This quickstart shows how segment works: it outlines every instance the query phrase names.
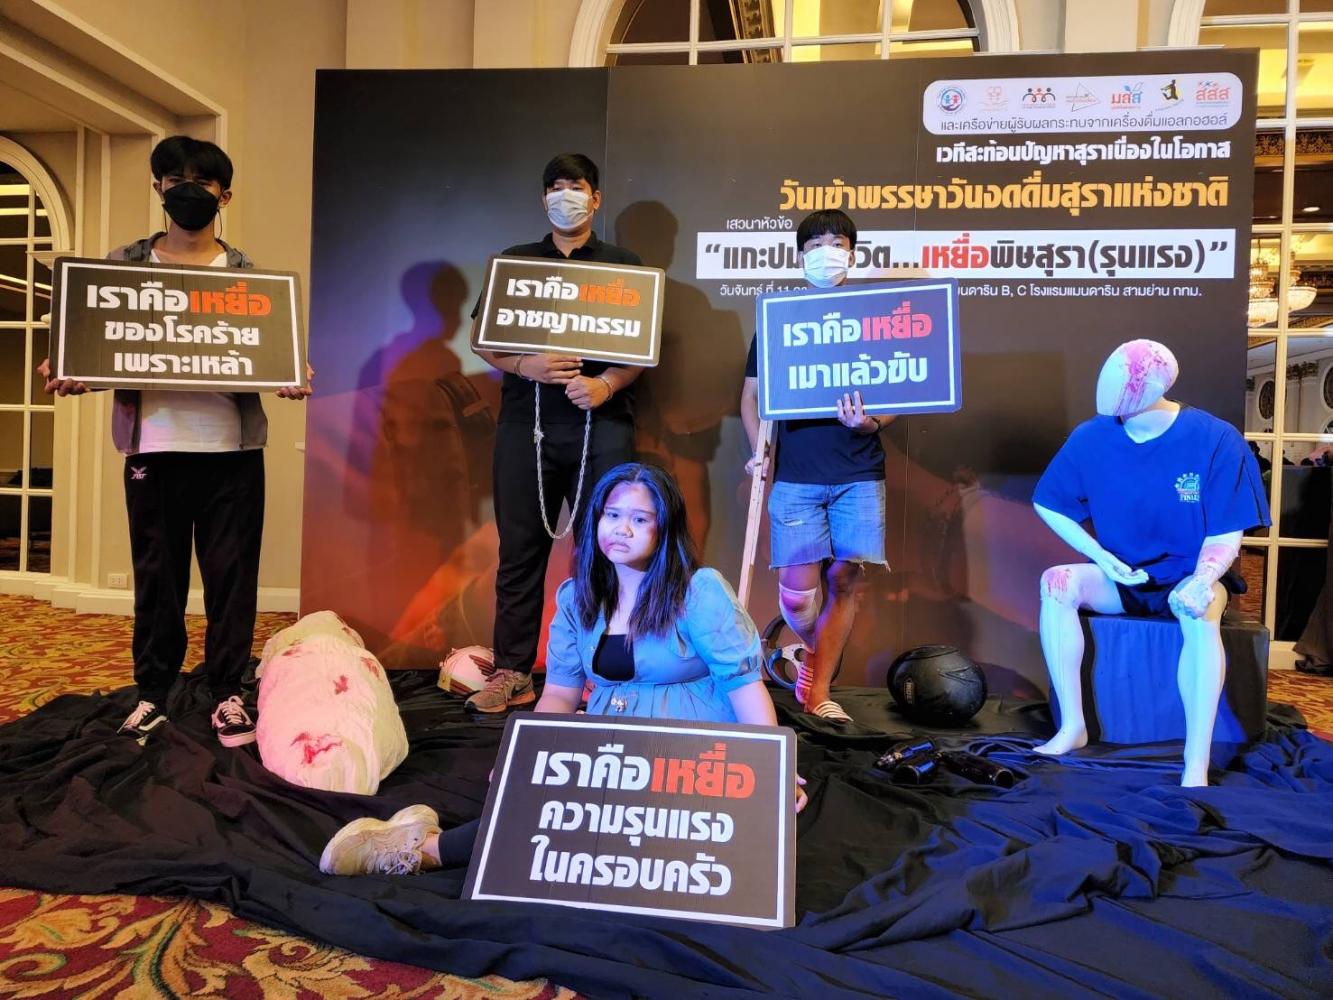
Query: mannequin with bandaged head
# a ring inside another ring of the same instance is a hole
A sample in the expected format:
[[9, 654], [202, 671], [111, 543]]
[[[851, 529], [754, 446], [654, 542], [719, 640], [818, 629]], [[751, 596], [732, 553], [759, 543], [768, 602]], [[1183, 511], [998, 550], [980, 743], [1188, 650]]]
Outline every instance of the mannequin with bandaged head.
[[1173, 354], [1164, 345], [1148, 340], [1134, 340], [1121, 345], [1106, 359], [1099, 375], [1096, 392], [1096, 411], [1103, 416], [1127, 417], [1146, 410], [1158, 402], [1175, 382], [1179, 374], [1179, 366]]
[[[1059, 755], [1084, 746], [1087, 742], [1080, 674], [1085, 645], [1078, 610], [1175, 618], [1182, 629], [1183, 645], [1178, 667], [1178, 685], [1187, 720], [1182, 786], [1206, 785], [1214, 721], [1226, 669], [1219, 626], [1227, 592], [1219, 581], [1237, 556], [1243, 530], [1270, 523], [1265, 494], [1254, 456], [1235, 427], [1208, 414], [1165, 398], [1180, 373], [1175, 356], [1162, 343], [1137, 339], [1115, 348], [1101, 369], [1096, 392], [1097, 417], [1076, 427], [1043, 475], [1034, 494], [1035, 511], [1070, 547], [1091, 561], [1050, 567], [1041, 578], [1040, 637], [1062, 721], [1058, 732], [1037, 752]], [[1084, 527], [1091, 521], [1095, 536]]]

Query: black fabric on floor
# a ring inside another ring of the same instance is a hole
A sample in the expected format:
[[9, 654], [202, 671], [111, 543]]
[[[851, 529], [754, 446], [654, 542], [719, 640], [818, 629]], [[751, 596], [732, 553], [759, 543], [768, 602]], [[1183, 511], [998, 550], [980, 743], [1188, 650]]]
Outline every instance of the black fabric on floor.
[[990, 702], [972, 728], [948, 734], [949, 744], [984, 750], [1028, 775], [1012, 791], [974, 785], [949, 774], [927, 789], [894, 787], [870, 767], [877, 752], [909, 732], [880, 691], [839, 689], [839, 700], [860, 722], [843, 730], [795, 713], [788, 695], [778, 694], [779, 715], [801, 733], [799, 757], [812, 801], [798, 824], [798, 927], [776, 932], [542, 906], [461, 902], [462, 868], [409, 877], [327, 877], [315, 867], [322, 846], [343, 823], [366, 814], [385, 816], [410, 803], [430, 803], [450, 826], [479, 816], [502, 725], [479, 725], [420, 673], [394, 677], [413, 752], [373, 798], [309, 791], [289, 785], [263, 769], [252, 749], [224, 750], [211, 734], [200, 678], [187, 676], [168, 708], [173, 722], [143, 749], [115, 733], [132, 696], [64, 696], [0, 730], [0, 884], [67, 893], [185, 894], [222, 903], [241, 916], [376, 956], [468, 976], [547, 977], [594, 997], [907, 996], [1067, 997], [1328, 996], [1333, 970], [1333, 748], [1296, 726], [1274, 724], [1265, 742], [1240, 752], [1207, 790], [1178, 788], [1180, 745], [1089, 749], [1062, 763], [1035, 756], [1029, 748], [1050, 725], [1044, 708]]

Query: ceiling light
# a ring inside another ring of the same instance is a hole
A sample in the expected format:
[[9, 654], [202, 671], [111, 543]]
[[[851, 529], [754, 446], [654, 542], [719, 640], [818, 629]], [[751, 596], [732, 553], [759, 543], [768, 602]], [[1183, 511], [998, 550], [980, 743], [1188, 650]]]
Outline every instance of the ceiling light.
[[[1279, 312], [1279, 301], [1275, 294], [1277, 282], [1268, 258], [1271, 251], [1267, 251], [1261, 246], [1252, 249], [1249, 273], [1247, 319], [1250, 329], [1269, 325], [1277, 321]], [[1314, 286], [1302, 283], [1300, 273], [1295, 264], [1295, 250], [1290, 253], [1291, 265], [1288, 271], [1288, 285], [1286, 295], [1287, 308], [1289, 313], [1309, 308], [1317, 297], [1317, 290]]]
[[1278, 315], [1278, 303], [1276, 298], [1268, 298], [1264, 299], [1252, 299], [1248, 302], [1247, 315], [1247, 324], [1250, 329], [1269, 325], [1277, 321]]

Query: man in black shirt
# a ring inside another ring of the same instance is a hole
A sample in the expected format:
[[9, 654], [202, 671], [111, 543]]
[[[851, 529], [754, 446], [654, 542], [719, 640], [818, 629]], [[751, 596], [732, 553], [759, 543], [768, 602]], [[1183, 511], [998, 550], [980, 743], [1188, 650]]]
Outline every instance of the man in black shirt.
[[[495, 511], [499, 543], [494, 634], [494, 668], [485, 687], [467, 700], [470, 710], [492, 713], [535, 701], [531, 678], [540, 632], [546, 569], [561, 501], [583, 502], [602, 473], [633, 458], [633, 383], [643, 369], [554, 354], [515, 354], [478, 350], [478, 355], [504, 374], [493, 467]], [[543, 205], [552, 229], [541, 241], [507, 248], [504, 255], [641, 265], [635, 253], [602, 241], [593, 233], [593, 218], [601, 204], [598, 167], [586, 156], [572, 152], [552, 158], [543, 173]], [[588, 412], [592, 417], [585, 457], [584, 432]], [[537, 448], [541, 448], [541, 487], [538, 481]], [[538, 392], [541, 428], [534, 423]]]
[[[864, 563], [885, 565], [885, 455], [878, 435], [895, 417], [866, 413], [858, 390], [836, 398], [837, 418], [778, 421], [775, 427], [776, 467], [769, 502], [771, 568], [778, 571], [780, 612], [806, 649], [799, 665], [795, 696], [808, 712], [835, 724], [850, 722], [850, 717], [830, 696], [831, 679], [844, 650], [865, 585]], [[835, 287], [847, 280], [858, 236], [854, 222], [840, 210], [821, 210], [801, 221], [795, 237], [807, 283], [817, 287]], [[751, 341], [741, 401], [741, 416], [753, 449], [758, 449], [760, 426], [756, 343]], [[745, 467], [748, 476], [760, 459], [758, 450]]]

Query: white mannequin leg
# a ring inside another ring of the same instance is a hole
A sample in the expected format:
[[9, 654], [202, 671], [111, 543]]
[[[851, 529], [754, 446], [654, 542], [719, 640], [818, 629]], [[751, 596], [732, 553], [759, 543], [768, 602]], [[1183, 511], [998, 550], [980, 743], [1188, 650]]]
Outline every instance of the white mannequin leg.
[[1220, 619], [1227, 602], [1226, 589], [1219, 583], [1213, 583], [1213, 599], [1203, 617], [1193, 618], [1186, 615], [1177, 615], [1182, 631], [1183, 645], [1178, 668], [1178, 687], [1184, 708], [1186, 723], [1186, 735], [1181, 785], [1185, 787], [1206, 786], [1213, 732], [1218, 705], [1225, 677], [1225, 658], [1220, 636]]
[[1080, 672], [1084, 653], [1084, 638], [1077, 611], [1084, 607], [1106, 614], [1122, 614], [1123, 608], [1116, 585], [1098, 567], [1090, 563], [1058, 566], [1046, 570], [1041, 579], [1040, 637], [1054, 693], [1060, 707], [1061, 726], [1051, 740], [1035, 748], [1038, 753], [1057, 755], [1086, 746], [1087, 730], [1083, 709]]

